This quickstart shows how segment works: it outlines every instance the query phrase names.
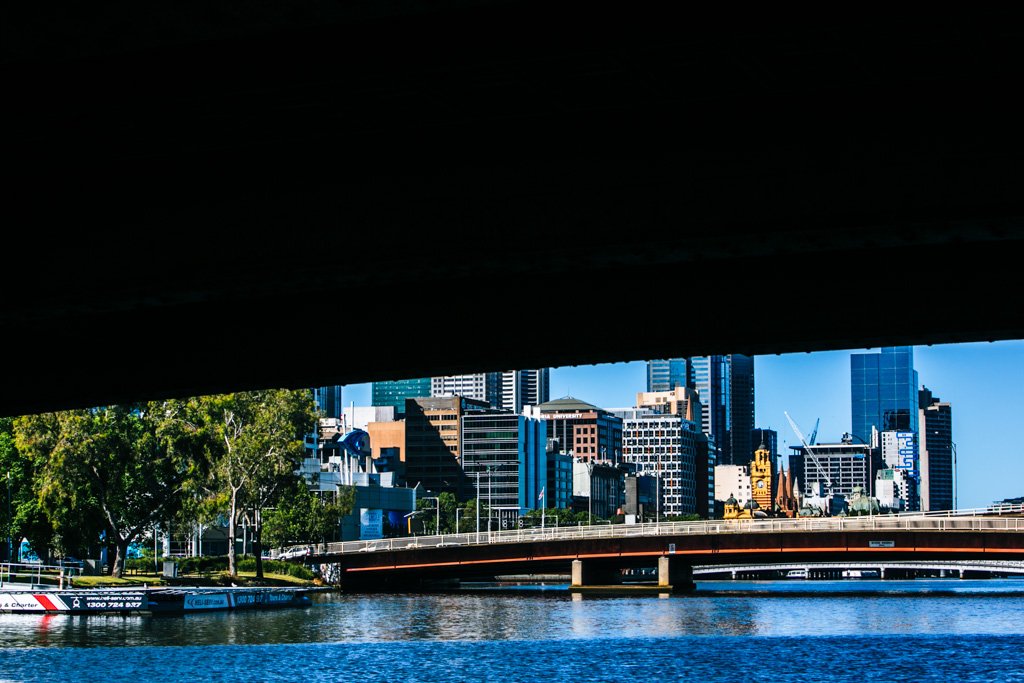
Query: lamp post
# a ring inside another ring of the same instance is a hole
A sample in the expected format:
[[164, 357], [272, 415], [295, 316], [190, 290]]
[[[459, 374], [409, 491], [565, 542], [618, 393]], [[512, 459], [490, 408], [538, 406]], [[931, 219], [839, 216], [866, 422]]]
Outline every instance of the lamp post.
[[493, 474], [492, 465], [487, 465], [488, 477], [488, 532], [490, 536], [492, 525], [492, 500]]
[[435, 535], [440, 535], [440, 502], [439, 497], [423, 497], [424, 500], [428, 500], [432, 499], [435, 500], [436, 508], [436, 520]]
[[8, 538], [8, 545], [7, 562], [13, 562], [13, 544], [12, 531], [11, 508], [11, 474], [9, 469], [7, 472], [7, 514]]
[[[956, 496], [959, 492], [959, 486], [956, 485], [956, 443], [950, 441], [953, 447], [953, 510], [957, 510]], [[8, 494], [6, 499], [10, 500], [10, 494]]]

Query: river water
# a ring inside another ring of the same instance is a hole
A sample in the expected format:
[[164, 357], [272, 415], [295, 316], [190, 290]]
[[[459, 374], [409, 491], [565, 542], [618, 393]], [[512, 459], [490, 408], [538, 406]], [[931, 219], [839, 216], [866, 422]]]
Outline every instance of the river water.
[[697, 594], [683, 597], [579, 597], [559, 587], [416, 595], [316, 595], [310, 608], [260, 612], [194, 614], [174, 617], [122, 616], [0, 615], [0, 682], [49, 681], [306, 681], [546, 681], [568, 682], [628, 680], [802, 682], [862, 680], [879, 681], [1024, 681], [1024, 580], [881, 581], [700, 582]]

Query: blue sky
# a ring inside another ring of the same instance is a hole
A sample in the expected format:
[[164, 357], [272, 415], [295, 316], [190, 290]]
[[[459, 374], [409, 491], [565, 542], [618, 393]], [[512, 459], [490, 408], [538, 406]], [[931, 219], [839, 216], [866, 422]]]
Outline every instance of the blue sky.
[[[915, 347], [914, 362], [921, 382], [940, 398], [953, 404], [953, 438], [958, 448], [959, 508], [980, 507], [1000, 499], [1024, 495], [1024, 430], [1016, 429], [1024, 416], [1024, 341], [999, 342]], [[834, 441], [850, 428], [850, 354], [861, 350], [757, 356], [755, 362], [755, 425], [774, 429], [779, 432], [780, 452], [797, 442], [782, 412], [787, 410], [807, 436], [820, 416], [819, 442]], [[551, 378], [551, 398], [570, 395], [605, 408], [626, 407], [634, 404], [636, 392], [645, 389], [646, 378], [644, 362], [554, 368]], [[369, 385], [356, 385], [345, 388], [344, 401], [368, 406], [370, 400]]]

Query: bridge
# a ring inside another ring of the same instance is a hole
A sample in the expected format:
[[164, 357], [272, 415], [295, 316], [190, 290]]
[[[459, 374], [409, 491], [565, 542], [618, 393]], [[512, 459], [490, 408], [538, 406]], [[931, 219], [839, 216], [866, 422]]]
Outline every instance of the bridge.
[[965, 578], [968, 573], [1024, 575], [1024, 561], [965, 560], [957, 561], [926, 560], [922, 561], [890, 561], [885, 558], [872, 562], [861, 561], [855, 562], [806, 562], [802, 563], [786, 562], [751, 564], [713, 565], [697, 566], [693, 567], [693, 575], [706, 577], [728, 574], [734, 579], [744, 575], [773, 572], [788, 572], [794, 570], [803, 570], [809, 578], [837, 576], [848, 570], [871, 571], [878, 572], [879, 578], [885, 579], [890, 572], [926, 571], [941, 572]]
[[1020, 505], [932, 514], [911, 514], [854, 517], [747, 520], [716, 520], [629, 525], [610, 525], [537, 528], [332, 543], [285, 549], [274, 555], [321, 566], [327, 579], [353, 590], [404, 590], [458, 580], [485, 580], [504, 574], [558, 573], [571, 569], [573, 586], [582, 587], [615, 583], [622, 569], [658, 566], [658, 584], [683, 591], [692, 586], [693, 566], [784, 563], [800, 568], [811, 562], [866, 562], [877, 568], [879, 561], [1024, 561], [1024, 511]]
[[[20, 3], [8, 19], [0, 66], [6, 90], [7, 223], [18, 228], [21, 249], [0, 268], [0, 327], [11, 359], [0, 392], [0, 415], [274, 386], [315, 386], [493, 370], [724, 353], [765, 353], [1024, 338], [1024, 309], [949, 305], [944, 296], [917, 297], [911, 307], [878, 307], [870, 325], [850, 325], [848, 311], [891, 296], [887, 265], [896, 264], [903, 282], [927, 282], [956, 271], [961, 298], [983, 302], [1017, 289], [1024, 244], [1024, 107], [1018, 94], [1024, 30], [1010, 8], [886, 8], [884, 22], [868, 12], [825, 23], [803, 11], [751, 6], [741, 11], [667, 3], [502, 1], [272, 4], [231, 1], [214, 6], [159, 2], [147, 11], [119, 0], [55, 13], [38, 3]], [[682, 339], [668, 326], [637, 331], [607, 316], [636, 306], [636, 291], [676, 291], [681, 276], [696, 283], [728, 273], [733, 286], [755, 290], [767, 301], [790, 296], [792, 281], [762, 276], [771, 265], [801, 270], [801, 306], [815, 312], [815, 325], [776, 325], [766, 334], [752, 334], [748, 315], [722, 316]], [[493, 290], [478, 283], [514, 281], [520, 300], [571, 305], [575, 319], [608, 321], [593, 335], [549, 335], [538, 345], [534, 325], [504, 325], [499, 335], [445, 334], [442, 345], [380, 330], [435, 330], [441, 301], [448, 321], [471, 321], [493, 304]], [[360, 329], [329, 362], [309, 362], [317, 337], [299, 333], [337, 302], [359, 302]], [[146, 354], [123, 353], [125, 340], [139, 341]], [[74, 344], [54, 331], [74, 330]]]

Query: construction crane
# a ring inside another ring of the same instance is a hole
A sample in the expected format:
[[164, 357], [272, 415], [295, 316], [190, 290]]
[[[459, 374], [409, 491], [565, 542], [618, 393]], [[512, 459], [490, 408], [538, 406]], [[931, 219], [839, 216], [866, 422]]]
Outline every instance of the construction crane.
[[820, 418], [821, 417], [817, 418], [815, 426], [809, 437], [808, 441], [808, 445], [812, 446], [816, 444], [816, 440], [820, 423]]
[[[786, 411], [783, 412], [794, 432], [800, 440], [804, 447], [805, 451], [817, 468], [819, 474], [826, 484], [828, 496], [833, 493], [833, 485], [828, 473], [821, 465], [811, 447], [794, 421]], [[812, 437], [816, 437], [817, 429], [816, 423], [815, 432]]]

